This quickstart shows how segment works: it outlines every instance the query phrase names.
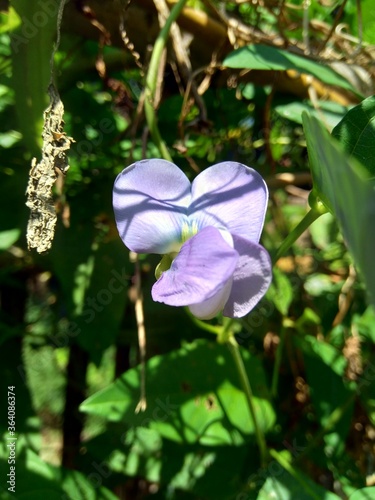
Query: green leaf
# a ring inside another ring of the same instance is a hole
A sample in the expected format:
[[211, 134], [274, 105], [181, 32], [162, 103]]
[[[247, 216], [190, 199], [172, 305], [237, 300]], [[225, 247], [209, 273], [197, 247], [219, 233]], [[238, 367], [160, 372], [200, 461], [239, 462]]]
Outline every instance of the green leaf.
[[367, 487], [359, 490], [358, 490], [351, 495], [349, 500], [371, 500], [375, 498], [375, 487]]
[[368, 178], [368, 172], [353, 158], [349, 158], [341, 150], [338, 144], [328, 133], [317, 119], [304, 113], [303, 120], [314, 187], [313, 190], [326, 206], [337, 218], [347, 244], [361, 273], [367, 288], [370, 302], [375, 304], [375, 267], [373, 263], [373, 255], [375, 244], [375, 235], [372, 230], [375, 213], [375, 195], [373, 182]]
[[325, 121], [331, 128], [335, 127], [347, 112], [347, 107], [338, 104], [333, 102], [325, 101], [318, 101], [318, 109], [309, 101], [299, 102], [298, 100], [284, 104], [279, 104], [275, 106], [275, 111], [284, 118], [295, 122], [302, 125], [302, 112], [305, 111], [317, 117], [323, 116]]
[[21, 229], [10, 229], [12, 230], [2, 231], [0, 233], [0, 250], [5, 250], [7, 249], [15, 243], [19, 238], [21, 233]]
[[112, 344], [118, 334], [127, 299], [127, 290], [130, 274], [130, 266], [129, 259], [125, 259], [124, 246], [119, 238], [106, 242], [98, 243], [91, 243], [94, 238], [93, 230], [89, 225], [81, 223], [80, 227], [75, 225], [68, 229], [59, 227], [56, 233], [54, 246], [49, 255], [52, 261], [54, 271], [60, 281], [66, 302], [68, 326], [55, 337], [55, 344], [61, 347], [68, 345], [70, 339], [75, 339], [91, 356], [91, 360], [98, 365], [104, 350]]
[[275, 267], [273, 270], [273, 280], [267, 293], [267, 298], [271, 300], [282, 315], [286, 316], [288, 312], [291, 303], [293, 299], [293, 289], [292, 285], [290, 281], [284, 273], [279, 269]]
[[[268, 470], [264, 472], [267, 474], [267, 478], [257, 497], [257, 500], [273, 500], [277, 498], [277, 500], [339, 500], [340, 497], [326, 490], [321, 486], [315, 483], [307, 476], [302, 472], [289, 464], [287, 471], [278, 461], [274, 460], [268, 466]], [[280, 452], [279, 454], [286, 462], [288, 452]]]
[[361, 317], [355, 317], [353, 323], [357, 329], [360, 336], [375, 344], [375, 309], [370, 305], [365, 311]]
[[[167, 355], [153, 357], [146, 365], [146, 380], [147, 408], [145, 412], [136, 414], [135, 410], [140, 396], [140, 372], [139, 367], [129, 370], [110, 386], [87, 399], [81, 406], [81, 411], [100, 416], [108, 420], [125, 422], [131, 425], [149, 427], [158, 431], [162, 436], [178, 442], [199, 443], [206, 445], [242, 444], [254, 436], [254, 428], [245, 397], [239, 386], [238, 376], [229, 352], [226, 346], [208, 343], [204, 341], [197, 341]], [[244, 350], [243, 354], [249, 377], [253, 384], [255, 407], [260, 424], [264, 432], [270, 431], [275, 421], [275, 416], [269, 398], [264, 371], [260, 360]]]
[[313, 403], [322, 428], [329, 424], [329, 419], [334, 411], [341, 406], [347, 405], [343, 411], [340, 419], [336, 424], [334, 430], [325, 435], [326, 448], [325, 451], [328, 456], [339, 455], [344, 451], [346, 439], [350, 428], [352, 414], [354, 406], [354, 399], [350, 400], [354, 392], [355, 387], [344, 382], [345, 372], [347, 364], [347, 360], [338, 350], [328, 343], [318, 340], [312, 336], [307, 336], [304, 338], [295, 341], [301, 346], [304, 353], [304, 357], [306, 368], [307, 381], [310, 388], [311, 399]]
[[241, 68], [263, 70], [274, 70], [283, 71], [292, 69], [301, 73], [310, 74], [325, 83], [331, 85], [336, 85], [348, 90], [356, 91], [347, 80], [344, 79], [333, 70], [319, 62], [307, 58], [275, 47], [258, 44], [256, 45], [249, 45], [238, 49], [229, 54], [223, 61], [223, 65], [230, 68]]
[[339, 140], [343, 147], [343, 150], [360, 161], [369, 172], [371, 176], [375, 176], [375, 96], [371, 96], [361, 102], [361, 103], [350, 110], [332, 131], [332, 135]]
[[25, 145], [33, 155], [38, 155], [41, 144], [41, 136], [43, 121], [43, 113], [48, 104], [47, 89], [51, 73], [50, 62], [56, 30], [58, 3], [52, 2], [45, 3], [38, 0], [14, 0], [12, 4], [17, 16], [22, 19], [22, 23], [12, 31], [11, 38], [13, 77], [13, 83], [16, 99], [16, 108], [20, 130], [23, 136]]
[[[102, 485], [112, 472], [105, 468], [103, 473], [99, 466], [102, 464], [96, 464], [97, 468], [91, 466], [92, 476], [87, 476], [77, 471], [58, 468], [45, 462], [35, 453], [31, 449], [26, 449], [24, 453], [17, 455], [16, 466], [16, 487], [17, 499], [28, 500], [39, 500], [44, 497], [53, 500], [60, 500], [64, 498], [76, 499], [95, 500], [99, 498], [105, 500], [116, 500], [117, 496]], [[4, 468], [4, 460], [0, 460], [0, 471], [5, 478], [5, 470], [9, 471], [9, 464]], [[10, 500], [16, 497], [11, 494], [8, 496], [0, 496], [6, 500]]]
[[[371, 44], [375, 44], [375, 22], [374, 7], [373, 0], [362, 0], [361, 5], [362, 16], [363, 22], [363, 32], [362, 36], [364, 41]], [[355, 22], [355, 27], [359, 30], [359, 22]], [[355, 15], [355, 20], [357, 17]]]

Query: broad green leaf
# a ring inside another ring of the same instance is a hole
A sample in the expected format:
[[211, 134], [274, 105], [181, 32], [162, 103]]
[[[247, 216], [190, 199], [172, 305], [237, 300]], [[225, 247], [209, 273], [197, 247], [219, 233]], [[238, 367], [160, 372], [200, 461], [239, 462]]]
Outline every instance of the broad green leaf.
[[310, 234], [312, 239], [315, 246], [322, 250], [327, 249], [332, 242], [336, 240], [337, 224], [336, 226], [334, 218], [331, 213], [328, 212], [323, 215], [309, 227]]
[[356, 491], [349, 498], [349, 500], [373, 500], [375, 497], [375, 487], [373, 486], [371, 487], [366, 487]]
[[16, 14], [23, 22], [12, 31], [11, 38], [13, 77], [13, 83], [16, 99], [16, 108], [20, 130], [23, 136], [25, 145], [32, 154], [40, 155], [41, 136], [43, 121], [43, 113], [48, 104], [47, 89], [51, 73], [50, 62], [56, 30], [58, 2], [41, 2], [37, 0], [13, 0], [12, 4]]
[[[363, 28], [362, 26], [363, 32], [362, 36], [364, 41], [371, 44], [375, 44], [375, 17], [373, 0], [362, 0], [361, 5]], [[359, 29], [359, 23], [360, 22], [355, 22], [355, 28]], [[355, 16], [356, 21], [357, 21], [357, 16]]]
[[[315, 483], [301, 471], [294, 467], [289, 470], [284, 469], [282, 465], [274, 459], [269, 465], [263, 477], [267, 478], [257, 497], [248, 497], [260, 500], [325, 500], [339, 500], [340, 497], [333, 493], [324, 489], [323, 487]], [[281, 452], [280, 454], [286, 461], [287, 452]]]
[[[99, 498], [105, 500], [116, 500], [117, 496], [103, 486], [111, 472], [106, 469], [104, 474], [101, 474], [100, 469], [92, 467], [92, 476], [89, 477], [77, 471], [58, 468], [45, 462], [35, 453], [32, 450], [28, 449], [17, 457], [16, 468], [16, 497], [12, 494], [8, 496], [0, 496], [6, 500], [14, 498], [25, 500], [39, 500], [44, 497], [53, 500], [60, 500], [64, 498], [75, 499], [96, 500]], [[3, 474], [5, 469], [2, 459], [0, 462], [0, 469]], [[7, 468], [9, 471], [9, 466], [7, 463]]]
[[364, 100], [358, 105], [351, 109], [337, 125], [332, 132], [333, 137], [337, 138], [343, 146], [343, 150], [360, 161], [369, 172], [371, 176], [375, 176], [375, 96], [371, 96]]
[[325, 83], [331, 85], [336, 85], [348, 90], [355, 92], [355, 90], [348, 81], [344, 79], [333, 70], [321, 63], [293, 53], [274, 47], [259, 44], [255, 45], [249, 45], [238, 49], [229, 54], [223, 61], [223, 65], [230, 68], [240, 68], [264, 70], [274, 70], [283, 71], [292, 69], [301, 73], [310, 74]]
[[[178, 442], [199, 443], [206, 445], [242, 444], [254, 436], [254, 426], [247, 406], [246, 399], [240, 387], [234, 363], [226, 346], [197, 341], [167, 355], [152, 357], [146, 366], [147, 408], [144, 413], [135, 413], [140, 394], [140, 372], [139, 367], [129, 370], [110, 386], [88, 398], [80, 407], [83, 412], [100, 416], [110, 421], [119, 421], [132, 425], [149, 427], [156, 430], [163, 436]], [[259, 422], [264, 432], [270, 431], [274, 423], [275, 417], [269, 398], [264, 371], [260, 360], [244, 351], [245, 363], [255, 396], [254, 402]]]
[[58, 228], [54, 246], [49, 255], [52, 261], [53, 268], [61, 284], [67, 308], [67, 323], [55, 337], [51, 336], [52, 342], [59, 347], [66, 347], [72, 339], [77, 342], [89, 353], [94, 364], [98, 364], [105, 349], [110, 346], [118, 334], [127, 299], [127, 288], [130, 276], [129, 270], [130, 266], [129, 260], [125, 257], [123, 244], [119, 238], [98, 244], [92, 244], [94, 236], [91, 226], [82, 224], [81, 228], [74, 225], [68, 229]]
[[328, 101], [319, 101], [317, 110], [310, 101], [298, 102], [300, 101], [294, 101], [289, 103], [275, 105], [275, 111], [284, 118], [295, 122], [302, 125], [302, 112], [305, 111], [319, 118], [324, 117], [325, 122], [332, 128], [336, 126], [347, 112], [347, 107]]
[[313, 190], [326, 206], [337, 218], [347, 245], [352, 254], [365, 282], [371, 303], [375, 304], [375, 267], [373, 263], [373, 255], [375, 244], [375, 234], [372, 230], [375, 214], [375, 197], [374, 184], [368, 177], [368, 172], [353, 158], [349, 159], [336, 142], [328, 133], [317, 119], [304, 113], [303, 120], [308, 151], [314, 186]]
[[20, 18], [17, 14], [12, 6], [9, 6], [8, 11], [7, 13], [0, 12], [0, 34], [4, 33], [8, 33], [12, 31], [19, 26], [22, 22]]

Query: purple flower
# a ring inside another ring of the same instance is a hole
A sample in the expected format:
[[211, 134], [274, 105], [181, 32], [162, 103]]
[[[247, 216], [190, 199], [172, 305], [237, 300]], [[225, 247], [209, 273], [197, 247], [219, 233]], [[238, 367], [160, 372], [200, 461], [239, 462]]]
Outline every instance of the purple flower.
[[268, 289], [272, 276], [271, 263], [268, 253], [259, 243], [267, 205], [268, 191], [265, 182], [255, 170], [237, 162], [225, 162], [217, 164], [200, 173], [191, 183], [182, 171], [172, 163], [159, 159], [138, 161], [122, 171], [115, 181], [113, 196], [114, 211], [119, 233], [125, 245], [131, 250], [138, 253], [155, 253], [164, 255], [156, 271], [157, 280], [152, 289], [153, 300], [173, 306], [188, 306], [194, 315], [202, 319], [211, 319], [220, 311], [227, 317], [242, 317], [255, 307]]

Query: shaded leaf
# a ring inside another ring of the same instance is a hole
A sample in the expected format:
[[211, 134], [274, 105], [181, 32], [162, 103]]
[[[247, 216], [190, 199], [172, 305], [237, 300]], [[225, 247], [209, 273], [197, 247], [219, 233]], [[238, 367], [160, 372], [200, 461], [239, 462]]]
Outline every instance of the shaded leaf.
[[[293, 467], [292, 473], [284, 469], [280, 463], [274, 461], [269, 464], [267, 474], [267, 478], [257, 497], [250, 497], [259, 500], [296, 500], [339, 500], [338, 496], [326, 490], [321, 486], [315, 483], [301, 471]], [[286, 452], [279, 454], [286, 456]]]
[[325, 434], [326, 450], [326, 455], [331, 456], [334, 454], [340, 455], [344, 450], [346, 440], [350, 427], [354, 404], [354, 394], [355, 386], [344, 382], [347, 363], [346, 359], [338, 350], [328, 343], [318, 340], [312, 336], [307, 336], [302, 340], [297, 341], [303, 350], [306, 368], [307, 382], [310, 388], [311, 399], [313, 403], [322, 428], [326, 427], [332, 414], [338, 407], [345, 406], [345, 411], [342, 412], [341, 418], [336, 424], [334, 430]]

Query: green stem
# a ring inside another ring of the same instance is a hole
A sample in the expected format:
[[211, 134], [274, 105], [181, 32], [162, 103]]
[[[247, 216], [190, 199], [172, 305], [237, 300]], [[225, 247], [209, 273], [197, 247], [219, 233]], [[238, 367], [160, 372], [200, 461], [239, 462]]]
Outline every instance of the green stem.
[[312, 489], [306, 482], [301, 475], [287, 459], [280, 453], [273, 449], [270, 449], [270, 455], [291, 475], [303, 488], [305, 493], [306, 493], [312, 498], [316, 500], [320, 500], [321, 497], [316, 494]]
[[173, 7], [165, 24], [159, 34], [155, 42], [146, 79], [145, 112], [147, 122], [152, 138], [159, 150], [162, 157], [167, 160], [173, 161], [166, 145], [162, 139], [158, 128], [156, 115], [154, 107], [154, 102], [157, 83], [158, 72], [163, 51], [166, 45], [172, 23], [177, 19], [183, 8], [187, 0], [179, 0]]
[[278, 384], [279, 374], [282, 357], [283, 348], [285, 339], [286, 329], [283, 325], [280, 334], [280, 339], [279, 344], [277, 347], [274, 368], [272, 377], [271, 392], [273, 398], [277, 397]]
[[224, 344], [228, 343], [233, 335], [231, 328], [234, 322], [235, 321], [231, 318], [224, 317], [223, 325], [220, 329], [217, 340], [219, 344]]
[[188, 315], [193, 323], [200, 328], [210, 333], [212, 333], [218, 336], [220, 335], [222, 328], [219, 326], [215, 326], [208, 323], [199, 319], [191, 313], [191, 312], [187, 306], [185, 310]]
[[276, 252], [272, 260], [274, 265], [280, 257], [288, 251], [293, 244], [310, 225], [322, 215], [322, 212], [311, 208], [300, 222], [289, 234], [282, 243]]
[[344, 403], [335, 409], [328, 418], [323, 428], [321, 428], [319, 432], [315, 434], [314, 438], [299, 456], [298, 455], [297, 461], [300, 461], [302, 458], [310, 453], [310, 451], [317, 447], [323, 438], [325, 434], [331, 431], [341, 419], [348, 409], [356, 396], [356, 392], [354, 390], [352, 393]]
[[227, 344], [232, 355], [235, 363], [242, 386], [246, 397], [251, 416], [253, 421], [257, 443], [259, 448], [261, 465], [262, 467], [266, 466], [268, 458], [268, 451], [265, 438], [257, 419], [253, 393], [247, 373], [241, 355], [239, 347], [233, 336], [231, 336], [228, 341]]

